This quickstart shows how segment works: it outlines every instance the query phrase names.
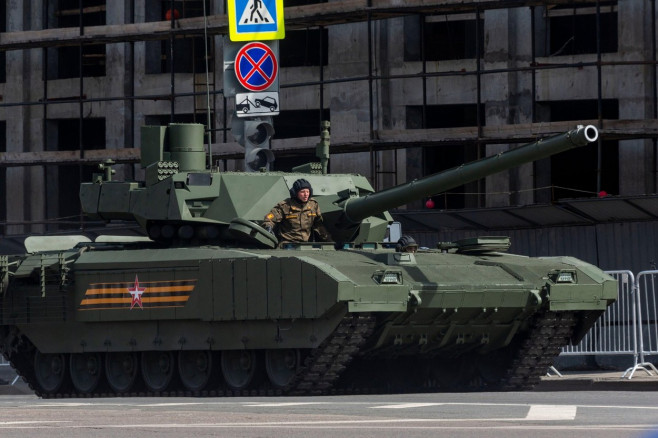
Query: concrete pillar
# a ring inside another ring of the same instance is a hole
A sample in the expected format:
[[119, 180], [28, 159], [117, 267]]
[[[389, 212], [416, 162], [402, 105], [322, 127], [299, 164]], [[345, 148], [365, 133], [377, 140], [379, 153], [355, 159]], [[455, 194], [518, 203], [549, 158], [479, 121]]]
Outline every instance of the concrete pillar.
[[[99, 90], [103, 96], [135, 96], [133, 73], [134, 68], [131, 43], [115, 43], [106, 45], [106, 72], [103, 90]], [[98, 117], [105, 117], [105, 127], [106, 149], [118, 149], [126, 147], [132, 147], [134, 135], [132, 121], [133, 100], [128, 99], [105, 102], [101, 107]], [[129, 0], [108, 2], [106, 10], [106, 25], [114, 25], [128, 23], [132, 20]], [[126, 171], [130, 171], [132, 166], [115, 166], [116, 173], [115, 178], [122, 180], [127, 178]]]
[[[369, 85], [367, 80], [332, 84], [325, 88], [325, 98], [328, 99], [331, 110], [331, 129], [332, 141], [348, 141], [355, 138], [366, 139], [369, 135]], [[332, 26], [328, 29], [329, 47], [327, 76], [332, 78], [366, 76], [368, 72], [368, 27], [366, 23], [356, 23]], [[370, 157], [368, 153], [332, 155], [331, 162], [332, 172], [360, 173], [368, 178], [372, 182], [373, 176], [370, 167]]]
[[[628, 1], [630, 2], [619, 2], [618, 11], [618, 29], [619, 35], [618, 58], [622, 61], [634, 61], [651, 60], [651, 21], [656, 18], [651, 16], [651, 2]], [[619, 195], [635, 195], [656, 192], [655, 159], [652, 141], [639, 139], [619, 142]], [[648, 65], [629, 66], [615, 68], [612, 73], [617, 77], [617, 90], [619, 98], [619, 119], [653, 119], [652, 99], [653, 91], [653, 67]]]
[[[484, 50], [483, 69], [488, 70], [510, 68], [528, 65], [532, 55], [531, 38], [531, 14], [529, 8], [513, 8], [487, 11], [484, 14]], [[526, 123], [532, 122], [532, 78], [530, 73], [520, 72], [506, 72], [508, 73], [486, 74], [482, 76], [482, 100], [485, 104], [486, 126]], [[533, 202], [533, 164], [531, 163], [486, 178], [487, 195], [486, 200], [486, 207], [528, 204]], [[510, 145], [486, 145], [486, 155], [493, 155], [510, 149]]]
[[[7, 169], [6, 179], [12, 183], [8, 185], [8, 192], [5, 198], [8, 222], [20, 222], [26, 220], [42, 220], [44, 216], [44, 186], [43, 169], [40, 165], [32, 167], [12, 167]], [[5, 88], [4, 102], [15, 103], [37, 100], [40, 87], [41, 72], [37, 57], [29, 50], [15, 50], [6, 52], [6, 71], [7, 83], [12, 85]], [[41, 124], [37, 114], [38, 110], [30, 106], [16, 106], [3, 108], [0, 117], [6, 120], [6, 136], [7, 152], [22, 152], [40, 150], [41, 144], [40, 138]], [[30, 17], [40, 17], [39, 5], [18, 0], [9, 0], [6, 7], [7, 17], [7, 32], [30, 30], [39, 18], [35, 18], [33, 23]], [[40, 232], [44, 226], [29, 227], [20, 225], [7, 227], [6, 232], [10, 234], [18, 234], [28, 232]]]

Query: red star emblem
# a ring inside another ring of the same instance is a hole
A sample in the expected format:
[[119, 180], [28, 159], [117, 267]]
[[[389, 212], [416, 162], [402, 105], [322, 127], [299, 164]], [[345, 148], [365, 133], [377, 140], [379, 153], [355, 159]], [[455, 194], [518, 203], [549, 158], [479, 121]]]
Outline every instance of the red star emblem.
[[132, 310], [136, 303], [143, 310], [142, 299], [142, 294], [145, 292], [146, 288], [140, 288], [138, 278], [136, 274], [134, 286], [132, 288], [128, 288], [129, 293], [131, 294], [132, 300], [130, 309]]

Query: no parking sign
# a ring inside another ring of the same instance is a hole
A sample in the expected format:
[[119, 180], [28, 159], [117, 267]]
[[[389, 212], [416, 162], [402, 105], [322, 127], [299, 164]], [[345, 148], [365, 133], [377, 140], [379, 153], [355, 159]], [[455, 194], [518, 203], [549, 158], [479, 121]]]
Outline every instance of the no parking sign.
[[275, 54], [271, 48], [265, 44], [260, 42], [251, 42], [243, 46], [238, 52], [236, 56], [234, 65], [236, 78], [245, 89], [252, 91], [261, 91], [265, 90], [275, 82], [278, 71], [278, 62]]

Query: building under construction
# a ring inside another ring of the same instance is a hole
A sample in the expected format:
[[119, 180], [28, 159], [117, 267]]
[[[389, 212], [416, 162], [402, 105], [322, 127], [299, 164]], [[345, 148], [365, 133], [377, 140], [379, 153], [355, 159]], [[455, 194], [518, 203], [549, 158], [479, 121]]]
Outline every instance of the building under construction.
[[[274, 117], [273, 170], [288, 170], [312, 158], [323, 120], [331, 121], [331, 173], [363, 173], [378, 190], [585, 124], [597, 125], [601, 135], [597, 144], [563, 153], [414, 203], [395, 213], [406, 231], [425, 244], [477, 234], [512, 234], [513, 251], [530, 255], [570, 254], [607, 268], [649, 269], [655, 258], [652, 237], [658, 233], [658, 150], [656, 142], [658, 131], [656, 0], [590, 1], [339, 0], [335, 1], [285, 0], [285, 37], [279, 44], [280, 114]], [[0, 3], [0, 231], [5, 236], [62, 232], [91, 227], [81, 215], [77, 194], [80, 181], [90, 181], [100, 162], [110, 158], [123, 165], [116, 166], [118, 178], [139, 178], [140, 126], [194, 121], [206, 125], [213, 165], [224, 171], [243, 170], [243, 152], [230, 133], [236, 100], [223, 94], [224, 42], [228, 29], [225, 1], [119, 0], [7, 0]]]

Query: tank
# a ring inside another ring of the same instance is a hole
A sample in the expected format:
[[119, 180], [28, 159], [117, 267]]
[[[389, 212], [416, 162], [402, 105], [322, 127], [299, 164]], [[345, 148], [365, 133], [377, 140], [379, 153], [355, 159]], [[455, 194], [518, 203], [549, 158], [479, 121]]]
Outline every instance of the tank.
[[[0, 348], [4, 356], [40, 397], [164, 395], [220, 396], [429, 391], [464, 389], [528, 390], [537, 384], [564, 345], [578, 342], [617, 295], [616, 281], [595, 266], [570, 257], [529, 258], [508, 253], [511, 241], [505, 237], [479, 237], [423, 249], [384, 241], [392, 218], [387, 210], [497, 172], [595, 141], [599, 133], [590, 125], [377, 193], [363, 176], [325, 174], [326, 163], [310, 163], [294, 172], [231, 173], [205, 169], [201, 124], [143, 128], [142, 161], [146, 181], [112, 181], [112, 162], [104, 163], [92, 182], [81, 184], [80, 201], [90, 219], [137, 221], [149, 238], [30, 237], [26, 242], [27, 254], [0, 257]], [[280, 242], [259, 225], [274, 204], [287, 197], [294, 181], [302, 177], [311, 182], [333, 242]]]

